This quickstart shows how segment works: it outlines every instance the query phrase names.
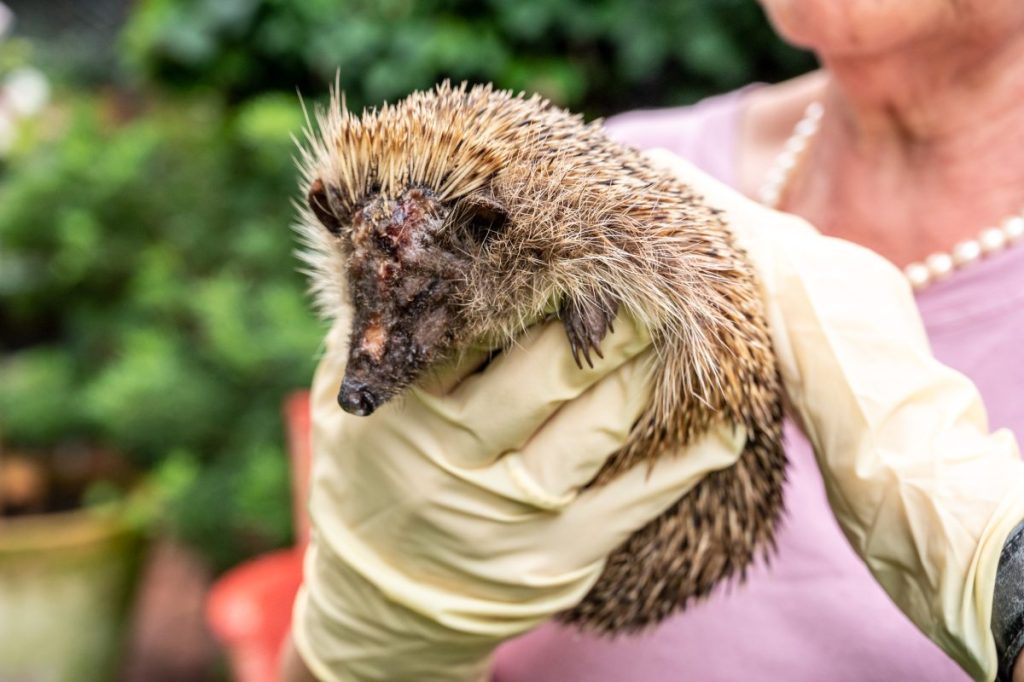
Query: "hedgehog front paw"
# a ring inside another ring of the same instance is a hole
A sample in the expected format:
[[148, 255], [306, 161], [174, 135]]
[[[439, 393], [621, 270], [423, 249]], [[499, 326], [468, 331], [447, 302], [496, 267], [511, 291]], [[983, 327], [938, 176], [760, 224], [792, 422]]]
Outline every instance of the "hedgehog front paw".
[[618, 301], [608, 292], [594, 292], [593, 296], [583, 299], [565, 298], [561, 306], [559, 316], [564, 325], [576, 365], [582, 369], [581, 355], [592, 369], [591, 351], [600, 358], [604, 358], [600, 348], [600, 343], [608, 332], [614, 332], [613, 323], [618, 311]]

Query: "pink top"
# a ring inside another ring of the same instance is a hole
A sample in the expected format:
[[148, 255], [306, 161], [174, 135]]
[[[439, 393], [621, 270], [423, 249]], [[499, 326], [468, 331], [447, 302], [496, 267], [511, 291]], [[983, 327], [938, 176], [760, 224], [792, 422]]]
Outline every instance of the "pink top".
[[[787, 513], [779, 534], [779, 550], [770, 567], [756, 566], [743, 584], [718, 589], [711, 597], [646, 634], [610, 640], [589, 636], [549, 623], [503, 646], [497, 653], [493, 682], [625, 682], [773, 680], [798, 681], [965, 680], [967, 675], [914, 627], [876, 583], [843, 536], [830, 511], [816, 460], [806, 438], [790, 423], [786, 436], [791, 466], [786, 493]], [[917, 300], [937, 358], [969, 376], [982, 392], [993, 428], [1008, 427], [1021, 437], [1024, 431], [1024, 363], [1019, 362], [1024, 321], [1024, 245], [967, 268], [922, 293]], [[608, 128], [613, 137], [638, 147], [663, 147], [683, 156], [726, 183], [735, 185], [738, 119], [743, 90], [687, 107], [630, 113], [610, 119]]]

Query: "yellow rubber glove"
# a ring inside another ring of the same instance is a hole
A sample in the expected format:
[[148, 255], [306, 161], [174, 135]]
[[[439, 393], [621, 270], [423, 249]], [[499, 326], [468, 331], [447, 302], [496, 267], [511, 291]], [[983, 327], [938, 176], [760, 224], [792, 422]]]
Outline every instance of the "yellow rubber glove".
[[474, 366], [471, 357], [426, 388], [416, 389], [365, 418], [341, 412], [334, 395], [344, 370], [346, 322], [336, 323], [313, 384], [314, 458], [311, 515], [315, 531], [305, 570], [305, 585], [297, 602], [293, 640], [307, 666], [321, 680], [471, 680], [484, 674], [488, 654], [499, 643], [578, 603], [600, 575], [606, 558], [627, 537], [670, 506], [707, 473], [734, 464], [744, 446], [744, 430], [728, 428], [710, 434], [681, 457], [659, 463], [650, 474], [642, 466], [607, 485], [580, 493], [608, 456], [623, 445], [648, 396], [649, 339], [623, 318], [601, 346], [605, 357], [591, 369], [576, 367], [560, 323], [532, 330], [518, 348], [497, 358], [484, 372], [464, 379], [449, 391], [443, 390]]
[[[293, 629], [296, 648], [321, 680], [473, 680], [485, 673], [487, 655], [498, 643], [577, 603], [600, 573], [605, 555], [709, 472], [735, 462], [744, 434], [713, 433], [681, 456], [660, 462], [649, 479], [642, 467], [602, 488], [576, 492], [623, 442], [646, 397], [645, 337], [620, 321], [603, 346], [606, 358], [592, 370], [577, 370], [558, 325], [538, 329], [481, 373], [456, 383], [472, 362], [451, 371], [432, 390], [421, 389], [365, 418], [348, 416], [337, 407], [334, 394], [344, 366], [344, 322], [337, 324], [313, 386], [315, 464], [311, 510], [315, 531]], [[995, 570], [1004, 538], [1024, 516], [1024, 471], [1009, 433], [988, 434], [984, 411], [971, 382], [932, 359], [908, 286], [893, 267], [864, 249], [820, 236], [798, 219], [764, 209], [668, 154], [657, 157], [725, 212], [760, 273], [788, 397], [816, 447], [837, 518], [885, 589], [922, 629], [977, 678], [993, 678], [997, 664], [989, 626]]]

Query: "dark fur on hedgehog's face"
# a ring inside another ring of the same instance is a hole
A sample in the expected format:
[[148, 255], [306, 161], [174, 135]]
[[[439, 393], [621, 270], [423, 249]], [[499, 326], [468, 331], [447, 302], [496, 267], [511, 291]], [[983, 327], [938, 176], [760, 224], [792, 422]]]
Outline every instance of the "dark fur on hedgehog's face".
[[323, 184], [317, 180], [311, 187], [307, 198], [314, 214], [336, 238], [345, 257], [348, 293], [354, 310], [346, 371], [337, 399], [344, 411], [365, 417], [414, 382], [429, 367], [466, 341], [467, 327], [460, 304], [473, 258], [491, 233], [501, 228], [505, 214], [485, 191], [453, 202], [441, 202], [430, 190], [412, 186], [391, 199], [378, 193], [366, 197], [349, 215], [338, 216]]

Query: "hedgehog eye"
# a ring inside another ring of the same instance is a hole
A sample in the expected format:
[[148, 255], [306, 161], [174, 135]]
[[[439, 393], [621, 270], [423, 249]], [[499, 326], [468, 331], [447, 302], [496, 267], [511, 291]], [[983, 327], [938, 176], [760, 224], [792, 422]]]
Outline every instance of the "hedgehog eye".
[[330, 233], [336, 236], [340, 235], [343, 226], [352, 216], [340, 216], [339, 213], [331, 203], [327, 187], [319, 177], [311, 183], [307, 196], [307, 204], [316, 217]]
[[502, 232], [507, 222], [508, 215], [503, 204], [498, 201], [491, 192], [474, 194], [467, 197], [460, 203], [459, 212], [462, 230], [470, 236], [476, 243], [483, 244]]

